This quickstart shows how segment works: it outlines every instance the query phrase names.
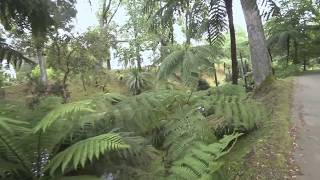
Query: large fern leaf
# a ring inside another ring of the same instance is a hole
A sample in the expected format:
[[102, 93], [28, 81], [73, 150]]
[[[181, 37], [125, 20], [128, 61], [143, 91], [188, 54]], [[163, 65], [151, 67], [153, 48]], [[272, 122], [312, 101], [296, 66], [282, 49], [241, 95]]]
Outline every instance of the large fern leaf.
[[79, 117], [85, 113], [94, 112], [94, 111], [90, 106], [91, 100], [87, 100], [85, 101], [75, 102], [66, 104], [59, 106], [55, 109], [46, 115], [38, 124], [34, 129], [34, 132], [37, 132], [41, 130], [44, 132], [54, 123], [57, 121], [61, 121], [78, 120]]
[[99, 158], [102, 155], [109, 151], [118, 151], [124, 149], [128, 149], [130, 146], [123, 141], [122, 137], [117, 134], [112, 133], [105, 134], [90, 138], [80, 141], [69, 147], [63, 151], [57, 154], [50, 162], [48, 169], [50, 169], [50, 174], [53, 174], [57, 169], [57, 168], [61, 167], [61, 171], [64, 172], [66, 168], [72, 165], [73, 169], [77, 169], [79, 166], [84, 167], [87, 161], [91, 161], [95, 158]]
[[201, 144], [193, 148], [192, 148], [191, 152], [186, 154], [185, 156], [178, 160], [173, 163], [173, 167], [170, 170], [172, 179], [183, 179], [187, 180], [200, 179], [212, 179], [212, 175], [220, 169], [222, 162], [218, 161], [221, 157], [229, 152], [233, 146], [230, 146], [231, 143], [234, 144], [236, 139], [243, 134], [231, 134], [233, 135], [226, 136], [218, 142], [209, 145]]

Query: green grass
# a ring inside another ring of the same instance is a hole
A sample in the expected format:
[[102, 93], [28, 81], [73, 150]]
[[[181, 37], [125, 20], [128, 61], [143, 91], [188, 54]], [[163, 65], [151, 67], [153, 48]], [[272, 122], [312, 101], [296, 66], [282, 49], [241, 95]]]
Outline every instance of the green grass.
[[240, 140], [232, 151], [225, 159], [227, 165], [224, 168], [224, 172], [228, 179], [241, 179], [245, 180], [252, 179], [265, 179], [280, 180], [287, 179], [289, 170], [287, 159], [291, 150], [292, 142], [289, 132], [291, 124], [290, 122], [291, 104], [293, 84], [293, 79], [278, 80], [265, 84], [260, 90], [253, 95], [255, 98], [265, 104], [269, 114], [269, 120], [263, 123], [259, 129], [243, 138]]

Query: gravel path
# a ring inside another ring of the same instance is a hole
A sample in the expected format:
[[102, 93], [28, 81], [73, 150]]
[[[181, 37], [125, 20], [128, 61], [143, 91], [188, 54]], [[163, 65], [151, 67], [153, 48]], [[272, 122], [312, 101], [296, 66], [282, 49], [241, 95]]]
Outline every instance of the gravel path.
[[320, 74], [309, 74], [297, 77], [295, 93], [294, 92], [293, 113], [293, 117], [295, 125], [297, 129], [296, 142], [298, 146], [294, 154], [295, 162], [300, 168], [300, 175], [296, 176], [298, 180], [320, 180]]

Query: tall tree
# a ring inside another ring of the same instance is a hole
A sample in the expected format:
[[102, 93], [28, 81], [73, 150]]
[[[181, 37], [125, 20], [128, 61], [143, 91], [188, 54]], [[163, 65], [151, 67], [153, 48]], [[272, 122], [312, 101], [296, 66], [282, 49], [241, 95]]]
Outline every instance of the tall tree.
[[233, 14], [233, 0], [224, 0], [228, 17], [229, 32], [230, 38], [231, 57], [232, 67], [232, 83], [234, 84], [238, 84], [238, 79], [239, 73], [237, 57], [237, 56], [236, 37], [234, 25]]
[[106, 56], [102, 56], [99, 58], [99, 62], [98, 66], [102, 67], [104, 62], [104, 60], [107, 64], [107, 69], [111, 70], [111, 59], [110, 52], [112, 35], [111, 32], [111, 23], [121, 4], [122, 0], [117, 1], [111, 0], [102, 0], [102, 8], [99, 17], [99, 19], [100, 37], [105, 37], [99, 40], [100, 44], [101, 47], [107, 46], [108, 48], [107, 52], [102, 51], [98, 54], [106, 54]]
[[250, 48], [251, 58], [253, 69], [253, 75], [256, 86], [259, 87], [268, 77], [272, 75], [271, 61], [268, 52], [266, 40], [263, 27], [262, 22], [256, 0], [241, 0], [241, 3], [244, 14], [247, 27], [249, 42]]

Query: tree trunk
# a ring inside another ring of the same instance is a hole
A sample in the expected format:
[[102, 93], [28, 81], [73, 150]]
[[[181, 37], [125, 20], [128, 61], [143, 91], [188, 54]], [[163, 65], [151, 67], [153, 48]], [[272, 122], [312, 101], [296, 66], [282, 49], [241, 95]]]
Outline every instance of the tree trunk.
[[106, 62], [107, 62], [107, 69], [110, 70], [111, 70], [111, 59], [109, 57]]
[[82, 86], [84, 91], [86, 92], [87, 90], [85, 84], [85, 82], [83, 74], [81, 74], [80, 79], [81, 77]]
[[217, 71], [214, 63], [213, 65], [214, 71], [214, 75], [216, 87], [218, 87], [219, 83], [218, 82], [217, 75]]
[[275, 75], [275, 70], [273, 66], [273, 59], [272, 55], [271, 50], [272, 49], [268, 48], [268, 52], [269, 54], [272, 67], [272, 75]]
[[299, 64], [298, 55], [298, 42], [296, 41], [294, 41], [294, 59], [293, 63], [295, 64]]
[[243, 77], [245, 84], [246, 89], [248, 89], [249, 86], [247, 80], [247, 73], [244, 62], [243, 61], [242, 54], [240, 51], [240, 58], [242, 69]]
[[185, 20], [186, 36], [186, 44], [187, 48], [191, 43], [190, 30], [189, 28], [191, 27], [189, 27], [192, 14], [190, 11], [190, 6], [189, 1], [187, 1], [187, 5], [186, 9]]
[[224, 0], [225, 2], [227, 14], [228, 15], [229, 31], [231, 43], [230, 45], [231, 49], [231, 53], [232, 69], [232, 84], [238, 84], [238, 78], [239, 74], [237, 57], [236, 40], [235, 30], [234, 26], [233, 17], [233, 12], [232, 7], [233, 9], [233, 3], [232, 5], [233, 0]]
[[251, 58], [253, 69], [253, 75], [256, 87], [259, 87], [268, 77], [272, 75], [271, 62], [268, 53], [266, 41], [261, 19], [257, 5], [256, 0], [241, 0], [242, 7], [244, 14], [247, 26], [248, 35], [250, 47]]
[[40, 83], [44, 86], [46, 87], [47, 85], [47, 75], [46, 66], [45, 59], [43, 57], [43, 49], [40, 47], [39, 47], [36, 49], [37, 53], [38, 60], [40, 71]]
[[136, 27], [134, 25], [133, 31], [134, 29], [134, 34], [135, 42], [134, 40], [135, 46], [135, 54], [137, 63], [137, 67], [140, 72], [142, 69], [142, 64], [141, 66], [142, 60], [140, 54], [140, 49], [141, 49], [140, 45], [137, 41], [138, 37], [138, 31]]
[[287, 42], [287, 60], [286, 65], [288, 66], [289, 65], [290, 51], [290, 38], [288, 38], [286, 44]]

